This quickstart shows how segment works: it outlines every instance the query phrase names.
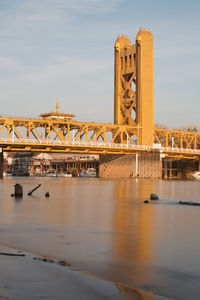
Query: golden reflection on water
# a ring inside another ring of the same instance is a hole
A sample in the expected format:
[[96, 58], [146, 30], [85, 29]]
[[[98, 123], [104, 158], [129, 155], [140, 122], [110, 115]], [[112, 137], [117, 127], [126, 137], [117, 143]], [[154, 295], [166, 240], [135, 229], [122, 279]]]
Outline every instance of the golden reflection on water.
[[[82, 179], [74, 178], [69, 179], [45, 178], [10, 178], [0, 183], [0, 241], [30, 251], [43, 254], [52, 257], [66, 260], [102, 277], [135, 287], [152, 285], [161, 288], [164, 281], [166, 289], [170, 290], [176, 279], [178, 284], [184, 285], [188, 273], [199, 277], [200, 263], [199, 257], [200, 247], [199, 237], [200, 217], [199, 207], [186, 207], [177, 205], [177, 201], [182, 200], [200, 201], [200, 183], [192, 182], [145, 181], [125, 180]], [[9, 196], [13, 191], [13, 185], [18, 182], [24, 185], [24, 196], [22, 200], [15, 200]], [[154, 204], [144, 204], [144, 200], [149, 198], [149, 194], [154, 192], [158, 194], [161, 200]], [[31, 197], [27, 196], [28, 191], [39, 183], [43, 186]], [[190, 280], [190, 289], [199, 292], [199, 288]], [[189, 299], [185, 290], [178, 299]], [[46, 191], [50, 191], [50, 199], [44, 196]]]
[[133, 300], [153, 300], [155, 299], [153, 295], [150, 294], [145, 292], [145, 291], [134, 288], [130, 288], [126, 286], [118, 284], [116, 284], [116, 285], [120, 291], [122, 295], [124, 295], [126, 299]]
[[[116, 204], [113, 214], [113, 230], [121, 233], [121, 236], [113, 239], [112, 251], [112, 255], [116, 260], [121, 261], [127, 260], [131, 263], [144, 264], [152, 264], [152, 250], [154, 243], [153, 227], [154, 217], [153, 209], [144, 204], [143, 202], [149, 195], [154, 190], [155, 184], [154, 182], [148, 182], [148, 189], [145, 182], [138, 183], [130, 200], [133, 205], [127, 205], [126, 197], [132, 188], [133, 184], [131, 181], [124, 181], [119, 182], [116, 186], [115, 193]], [[137, 272], [138, 280], [147, 276], [147, 272], [144, 272], [142, 268], [138, 267]]]

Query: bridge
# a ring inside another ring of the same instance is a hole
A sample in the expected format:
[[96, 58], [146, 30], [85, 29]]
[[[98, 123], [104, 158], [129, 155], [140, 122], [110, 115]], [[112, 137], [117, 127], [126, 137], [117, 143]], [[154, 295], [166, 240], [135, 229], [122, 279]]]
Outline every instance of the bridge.
[[[200, 156], [200, 133], [196, 133], [154, 128], [153, 105], [153, 37], [149, 30], [140, 29], [136, 37], [135, 44], [131, 45], [130, 39], [123, 35], [118, 37], [115, 43], [114, 49], [115, 59], [114, 82], [114, 124], [99, 123], [91, 122], [80, 122], [73, 119], [75, 115], [60, 113], [58, 103], [56, 106], [56, 111], [42, 114], [37, 119], [29, 118], [0, 117], [0, 147], [5, 151], [52, 152], [71, 153], [80, 153], [99, 154], [102, 158], [102, 169], [104, 173], [111, 161], [115, 161], [114, 166], [110, 167], [111, 176], [118, 171], [127, 158], [121, 158], [125, 156], [130, 156], [128, 164], [134, 159], [134, 163], [135, 173], [130, 169], [124, 173], [123, 177], [132, 176], [138, 176], [138, 156], [144, 165], [147, 156], [150, 164], [152, 163], [151, 153], [154, 161], [157, 161], [157, 168], [160, 168], [160, 158], [187, 159], [192, 159], [197, 160]], [[122, 161], [117, 163], [117, 157]], [[113, 167], [116, 169], [114, 173], [112, 171]]]
[[0, 117], [0, 144], [4, 151], [21, 152], [29, 151], [40, 152], [60, 152], [64, 153], [68, 152], [79, 153], [102, 154], [131, 154], [142, 151], [148, 151], [159, 150], [163, 152], [167, 155], [184, 155], [190, 157], [193, 155], [200, 155], [200, 134], [196, 133], [163, 129], [154, 129], [153, 133], [154, 143], [151, 145], [140, 145], [136, 144], [137, 132], [138, 128], [132, 126], [101, 123], [90, 123], [74, 121], [69, 117], [63, 120], [58, 119], [58, 115], [66, 115], [60, 114], [57, 109], [56, 115], [57, 119], [38, 119], [14, 118]]

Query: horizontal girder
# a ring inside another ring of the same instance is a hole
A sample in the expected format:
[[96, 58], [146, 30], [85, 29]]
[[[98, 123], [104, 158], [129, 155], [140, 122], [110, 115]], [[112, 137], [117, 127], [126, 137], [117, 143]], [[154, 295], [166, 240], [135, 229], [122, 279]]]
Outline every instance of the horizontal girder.
[[152, 151], [159, 150], [169, 157], [179, 157], [196, 158], [200, 156], [200, 133], [196, 133], [163, 129], [154, 129], [154, 144], [161, 144], [161, 148], [152, 146], [137, 145], [137, 135], [140, 128], [136, 126], [122, 125], [99, 123], [80, 122], [72, 120], [58, 120], [0, 117], [0, 146], [4, 148], [4, 151], [15, 151], [22, 152], [26, 151], [37, 152], [49, 152], [72, 153], [107, 154], [131, 154], [143, 151]]

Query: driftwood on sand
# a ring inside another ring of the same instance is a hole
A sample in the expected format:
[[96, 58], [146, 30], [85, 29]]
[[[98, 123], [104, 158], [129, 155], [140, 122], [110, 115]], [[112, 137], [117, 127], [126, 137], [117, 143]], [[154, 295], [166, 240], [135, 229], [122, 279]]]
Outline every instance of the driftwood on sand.
[[21, 253], [12, 253], [4, 252], [0, 252], [0, 255], [13, 256], [27, 256], [25, 254]]

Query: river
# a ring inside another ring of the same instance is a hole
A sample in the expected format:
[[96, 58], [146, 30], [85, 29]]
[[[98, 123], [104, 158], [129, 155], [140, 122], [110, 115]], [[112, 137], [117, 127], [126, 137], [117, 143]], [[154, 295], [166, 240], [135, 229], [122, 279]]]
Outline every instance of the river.
[[[95, 276], [131, 287], [136, 287], [154, 294], [178, 300], [200, 300], [200, 207], [179, 205], [176, 202], [190, 200], [200, 202], [200, 182], [188, 181], [148, 181], [128, 179], [68, 178], [6, 177], [0, 183], [0, 242], [24, 250], [58, 259], [68, 260], [75, 269], [86, 271]], [[23, 184], [24, 194], [22, 200], [10, 197], [15, 183]], [[158, 193], [160, 200], [150, 204], [144, 204], [144, 200], [148, 198], [150, 193]], [[41, 182], [42, 186], [31, 196], [27, 196], [28, 191]], [[50, 197], [45, 199], [45, 194], [48, 190]]]

